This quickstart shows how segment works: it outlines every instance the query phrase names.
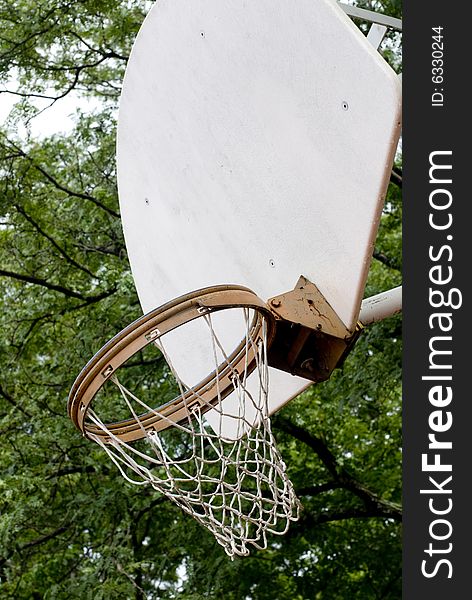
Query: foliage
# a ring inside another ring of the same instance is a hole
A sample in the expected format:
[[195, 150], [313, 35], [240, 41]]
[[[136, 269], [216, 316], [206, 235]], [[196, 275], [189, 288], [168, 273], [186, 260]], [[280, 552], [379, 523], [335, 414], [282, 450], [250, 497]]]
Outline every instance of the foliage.
[[[274, 417], [274, 431], [303, 507], [302, 516], [285, 537], [273, 538], [267, 552], [256, 551], [248, 558], [229, 560], [214, 538], [167, 500], [148, 488], [136, 488], [124, 482], [99, 448], [79, 436], [66, 415], [67, 394], [77, 373], [99, 347], [140, 313], [124, 245], [119, 216], [114, 159], [116, 103], [130, 45], [150, 3], [136, 0], [36, 0], [0, 1], [0, 87], [18, 95], [18, 104], [0, 134], [0, 292], [2, 299], [0, 354], [0, 587], [2, 599], [27, 599], [222, 598], [230, 600], [387, 599], [400, 597], [401, 443], [401, 320], [398, 316], [367, 328], [344, 365], [328, 382], [311, 388]], [[367, 286], [366, 295], [401, 284], [401, 171], [395, 167]], [[38, 95], [53, 103], [71, 93], [99, 97], [101, 103], [95, 112], [77, 115], [76, 128], [68, 134], [35, 140], [15, 127], [34, 118]]]

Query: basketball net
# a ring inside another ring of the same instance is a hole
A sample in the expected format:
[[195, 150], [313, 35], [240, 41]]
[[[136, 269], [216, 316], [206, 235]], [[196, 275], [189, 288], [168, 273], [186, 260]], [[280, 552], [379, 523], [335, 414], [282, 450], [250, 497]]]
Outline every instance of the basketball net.
[[[210, 531], [230, 557], [249, 555], [250, 546], [260, 549], [268, 548], [268, 534], [284, 535], [291, 521], [298, 520], [299, 503], [272, 433], [268, 410], [269, 370], [267, 360], [267, 330], [264, 322], [262, 334], [257, 340], [252, 337], [249, 322], [249, 310], [244, 308], [246, 324], [245, 351], [248, 358], [250, 354], [256, 357], [256, 368], [252, 375], [257, 381], [257, 393], [250, 392], [247, 385], [248, 376], [247, 367], [243, 373], [237, 373], [225, 353], [212, 325], [211, 314], [204, 315], [214, 352], [215, 370], [217, 374], [221, 369], [221, 358], [232, 370], [233, 398], [230, 409], [218, 393], [218, 404], [206, 407], [204, 398], [199, 397], [200, 403], [193, 402], [186, 418], [178, 423], [172, 421], [157, 409], [150, 407], [124, 386], [115, 374], [110, 379], [115, 385], [130, 414], [142, 430], [142, 439], [137, 442], [127, 442], [113, 433], [111, 426], [107, 426], [91, 408], [88, 412], [88, 419], [106, 436], [89, 434], [105, 451], [127, 481], [137, 485], [148, 484], [166, 496]], [[161, 339], [155, 344], [163, 354], [178, 385], [182, 398], [188, 397], [188, 391], [196, 393], [195, 388], [185, 385], [175, 371]], [[145, 429], [140, 417], [150, 413], [168, 421], [170, 426], [159, 432]], [[235, 438], [224, 435], [228, 419], [238, 423], [238, 433]]]

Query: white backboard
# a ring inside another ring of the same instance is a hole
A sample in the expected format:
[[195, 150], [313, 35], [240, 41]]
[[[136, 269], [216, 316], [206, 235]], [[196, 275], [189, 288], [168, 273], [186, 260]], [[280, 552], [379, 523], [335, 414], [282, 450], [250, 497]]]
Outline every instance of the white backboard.
[[[146, 312], [178, 296], [202, 287], [227, 283], [246, 285], [263, 299], [292, 290], [301, 274], [316, 284], [349, 329], [356, 325], [395, 149], [400, 132], [401, 97], [398, 77], [333, 0], [159, 0], [151, 9], [137, 37], [128, 65], [120, 104], [117, 153], [120, 204], [127, 249], [142, 309]], [[188, 346], [186, 334], [177, 334], [168, 349], [181, 377], [194, 383], [206, 374], [207, 357], [197, 348]], [[307, 381], [271, 369], [271, 399], [273, 411], [306, 387]], [[241, 338], [239, 328], [230, 322], [221, 329], [229, 345]]]

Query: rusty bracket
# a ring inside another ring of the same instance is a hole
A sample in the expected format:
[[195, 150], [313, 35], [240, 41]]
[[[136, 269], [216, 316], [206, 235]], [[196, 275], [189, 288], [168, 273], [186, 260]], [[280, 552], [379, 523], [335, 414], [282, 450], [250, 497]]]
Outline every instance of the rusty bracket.
[[327, 380], [335, 368], [340, 366], [358, 338], [361, 328], [360, 323], [353, 331], [349, 330], [317, 287], [303, 275], [299, 279], [293, 290], [270, 298], [267, 304], [276, 318], [276, 334], [268, 354], [269, 364], [274, 367], [316, 382]]
[[315, 284], [310, 281], [304, 276], [300, 276], [295, 288], [290, 291], [269, 299], [268, 304], [272, 312], [278, 317], [284, 320], [299, 324], [312, 330], [316, 330], [341, 339], [348, 339], [354, 333], [348, 329]]

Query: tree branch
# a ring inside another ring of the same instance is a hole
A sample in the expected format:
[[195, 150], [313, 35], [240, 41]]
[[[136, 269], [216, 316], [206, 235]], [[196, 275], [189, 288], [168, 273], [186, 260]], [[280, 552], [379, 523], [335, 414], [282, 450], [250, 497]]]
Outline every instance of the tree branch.
[[100, 48], [96, 48], [84, 40], [77, 32], [70, 30], [68, 33], [77, 39], [91, 51], [98, 54], [104, 58], [115, 58], [124, 61], [128, 61], [129, 56], [120, 55], [113, 50], [104, 50]]
[[386, 266], [392, 269], [399, 271], [401, 271], [401, 270], [398, 264], [394, 260], [382, 253], [378, 251], [374, 251], [373, 255], [373, 259], [374, 258]]
[[65, 186], [58, 181], [40, 165], [36, 164], [30, 156], [8, 138], [7, 140], [8, 144], [14, 149], [15, 149], [19, 156], [29, 161], [33, 168], [34, 168], [39, 172], [57, 189], [63, 192], [69, 196], [85, 200], [90, 201], [103, 210], [115, 218], [120, 218], [120, 214], [108, 207], [94, 197], [86, 193], [76, 192]]
[[98, 247], [88, 246], [82, 243], [75, 243], [74, 245], [79, 248], [87, 252], [94, 252], [113, 256], [122, 257], [124, 250], [125, 252], [125, 245], [118, 246], [115, 244], [111, 244], [108, 246], [100, 246]]
[[[70, 475], [79, 473], [84, 474], [89, 473], [93, 473], [97, 470], [94, 466], [90, 465], [82, 465], [78, 466], [74, 466], [66, 467], [55, 472], [51, 474], [46, 477], [47, 480], [54, 479]], [[109, 473], [111, 471], [106, 467], [102, 467], [101, 472], [105, 474]]]
[[97, 278], [89, 269], [81, 265], [70, 256], [68, 254], [50, 235], [45, 232], [21, 206], [14, 204], [17, 211], [35, 228], [37, 232], [48, 240], [68, 262], [77, 268], [81, 270], [90, 276], [95, 279]]
[[0, 269], [0, 276], [9, 277], [13, 279], [43, 287], [47, 289], [61, 293], [68, 297], [70, 297], [84, 301], [85, 303], [75, 308], [80, 308], [99, 301], [115, 293], [117, 288], [115, 286], [112, 288], [94, 296], [86, 296], [80, 293], [62, 286], [50, 283], [46, 280], [25, 274], [22, 274]]
[[127, 362], [122, 365], [121, 366], [122, 370], [124, 368], [136, 367], [138, 366], [140, 367], [144, 366], [157, 365], [157, 364], [165, 362], [163, 354], [157, 358], [148, 360], [142, 360], [129, 363]]
[[156, 498], [145, 507], [139, 511], [134, 516], [133, 521], [135, 525], [135, 532], [139, 522], [144, 515], [158, 505], [161, 504], [167, 500], [167, 496], [162, 495]]
[[70, 525], [62, 526], [52, 532], [34, 540], [27, 543], [22, 546], [19, 551], [21, 552], [26, 549], [40, 545], [56, 537], [67, 530]]
[[334, 455], [323, 440], [295, 424], [288, 419], [279, 415], [275, 415], [272, 419], [274, 424], [281, 429], [294, 437], [308, 446], [316, 453], [340, 488], [346, 489], [358, 497], [364, 503], [366, 513], [371, 516], [380, 516], [392, 518], [400, 521], [402, 516], [401, 507], [394, 503], [385, 500], [381, 498], [364, 486], [356, 479], [342, 466], [337, 461]]
[[390, 514], [386, 513], [380, 509], [354, 508], [349, 508], [349, 509], [338, 511], [326, 512], [322, 512], [316, 515], [306, 512], [303, 515], [293, 528], [305, 530], [312, 527], [325, 523], [350, 519], [381, 518], [393, 518]]
[[92, 296], [85, 298], [85, 302], [79, 305], [75, 306], [71, 308], [64, 309], [58, 313], [63, 314], [81, 309], [85, 307], [98, 302], [112, 295], [117, 292], [117, 287], [113, 285], [113, 287], [95, 296]]
[[43, 35], [49, 32], [53, 27], [52, 25], [44, 29], [34, 32], [19, 42], [14, 42], [13, 40], [5, 38], [1, 38], [5, 41], [12, 44], [12, 48], [0, 55], [0, 59], [4, 60], [11, 56], [17, 56], [20, 47], [26, 45], [30, 41]]
[[15, 408], [23, 413], [26, 417], [31, 418], [31, 415], [16, 402], [11, 395], [6, 392], [2, 387], [0, 384], [0, 396], [2, 397], [8, 402]]
[[14, 549], [10, 551], [7, 555], [0, 559], [0, 568], [12, 557], [16, 550], [20, 554], [25, 550], [42, 544], [56, 537], [67, 530], [71, 525], [66, 525], [58, 528], [52, 532], [41, 537], [26, 543], [21, 546]]
[[[40, 172], [55, 188], [63, 192], [72, 197], [75, 197], [93, 202], [97, 206], [99, 207], [112, 216], [116, 218], [120, 218], [119, 213], [109, 208], [92, 196], [88, 194], [86, 194], [79, 192], [75, 192], [66, 187], [61, 184], [47, 172], [41, 167], [32, 162], [34, 168]], [[25, 157], [27, 158], [32, 161], [29, 157]]]
[[[22, 342], [18, 348], [15, 358], [15, 360], [18, 360], [22, 354], [28, 342], [30, 336], [34, 330], [38, 323], [47, 319], [52, 318], [53, 315], [51, 313], [48, 313], [32, 319], [27, 331], [22, 337]], [[29, 322], [25, 318], [24, 323]]]
[[339, 469], [336, 459], [332, 453], [328, 448], [324, 441], [292, 422], [288, 419], [279, 415], [275, 415], [271, 418], [274, 425], [295, 438], [302, 442], [313, 450], [319, 457], [335, 481], [338, 481], [340, 476], [338, 471]]
[[28, 275], [22, 274], [0, 269], [0, 276], [8, 277], [16, 280], [41, 286], [46, 288], [63, 294], [66, 296], [82, 300], [88, 299], [82, 294], [59, 285], [53, 284], [43, 279]]
[[343, 472], [342, 481], [345, 489], [351, 492], [364, 502], [367, 512], [372, 511], [380, 516], [391, 518], [398, 521], [402, 521], [402, 510], [400, 506], [395, 503], [382, 499], [359, 482], [345, 471]]
[[380, 595], [378, 597], [381, 599], [385, 599], [390, 597], [390, 592], [398, 581], [401, 581], [402, 575], [402, 569], [400, 568], [395, 572], [393, 576], [387, 583], [383, 590], [380, 591]]
[[402, 188], [402, 172], [400, 169], [393, 167], [391, 171], [390, 177], [390, 181], [396, 185], [400, 188]]

